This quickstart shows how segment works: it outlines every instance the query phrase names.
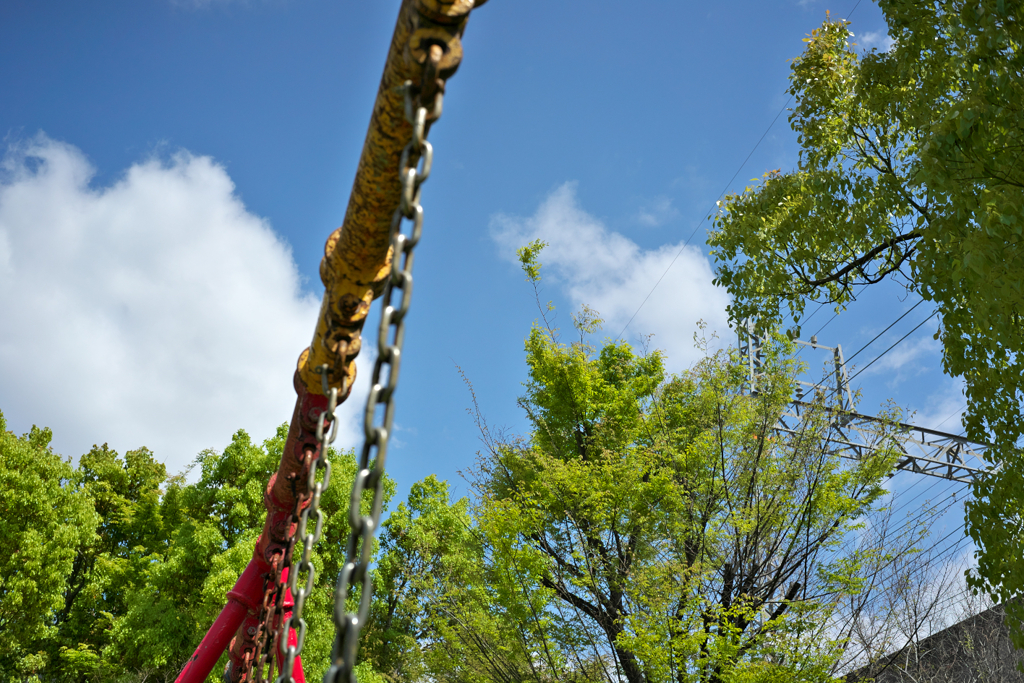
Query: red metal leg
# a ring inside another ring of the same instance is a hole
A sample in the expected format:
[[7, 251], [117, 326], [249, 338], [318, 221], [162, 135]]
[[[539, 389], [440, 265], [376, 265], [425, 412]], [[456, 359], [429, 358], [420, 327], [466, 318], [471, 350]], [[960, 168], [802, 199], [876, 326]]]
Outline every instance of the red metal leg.
[[[293, 598], [290, 590], [286, 588], [283, 604], [284, 608], [283, 619], [286, 621], [290, 620], [293, 612], [292, 608], [294, 604]], [[296, 656], [293, 671], [293, 678], [296, 683], [305, 683], [305, 678], [301, 660], [301, 656]], [[297, 645], [297, 634], [295, 629], [289, 628], [287, 644], [291, 646]], [[283, 662], [283, 655], [278, 647], [276, 660], [280, 672]]]
[[[192, 656], [176, 679], [175, 683], [203, 683], [240, 628], [249, 620], [253, 623], [253, 633], [262, 598], [264, 578], [267, 568], [253, 558], [249, 563], [233, 588], [228, 594], [228, 602]], [[300, 656], [296, 658], [293, 674], [295, 683], [306, 683]], [[291, 619], [293, 600], [290, 591], [286, 589], [284, 599], [284, 620]], [[289, 628], [288, 645], [297, 645], [297, 632]], [[281, 652], [277, 650], [277, 667], [280, 672], [282, 661]], [[282, 579], [287, 581], [287, 568], [283, 573]]]
[[263, 582], [262, 573], [254, 560], [250, 562], [228, 595], [228, 601], [200, 644], [177, 678], [175, 683], [203, 683], [206, 679], [247, 615], [251, 612], [254, 604], [258, 609], [263, 590]]
[[[251, 644], [263, 598], [265, 577], [271, 570], [272, 558], [284, 555], [296, 528], [293, 516], [297, 500], [299, 510], [308, 505], [307, 477], [309, 464], [319, 455], [319, 443], [315, 436], [319, 415], [327, 409], [327, 397], [310, 393], [300, 381], [297, 372], [293, 381], [298, 395], [278, 472], [272, 475], [265, 492], [264, 502], [267, 512], [263, 529], [256, 543], [253, 558], [228, 596], [228, 603], [176, 680], [176, 683], [203, 683], [222, 653], [230, 647], [233, 666], [238, 667], [247, 645]], [[293, 674], [296, 683], [306, 681], [298, 658]], [[290, 593], [286, 592], [285, 607], [293, 605]], [[295, 638], [294, 630], [290, 630], [289, 643]], [[287, 581], [285, 572], [281, 582]]]

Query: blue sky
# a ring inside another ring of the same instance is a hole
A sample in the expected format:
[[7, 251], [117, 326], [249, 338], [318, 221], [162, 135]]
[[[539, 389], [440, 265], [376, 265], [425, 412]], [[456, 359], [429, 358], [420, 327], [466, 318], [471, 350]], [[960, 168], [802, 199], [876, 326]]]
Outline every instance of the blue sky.
[[[396, 14], [397, 2], [328, 2], [324, 0], [148, 0], [90, 3], [8, 0], [0, 6], [0, 129], [4, 137], [0, 178], [0, 405], [16, 433], [36, 423], [52, 426], [56, 450], [72, 457], [105, 440], [120, 451], [146, 444], [176, 472], [204, 448], [222, 448], [239, 427], [262, 439], [291, 414], [293, 362], [310, 337], [321, 286], [316, 273], [325, 238], [341, 221]], [[546, 239], [543, 297], [555, 302], [561, 326], [579, 304], [591, 304], [608, 322], [604, 333], [635, 341], [648, 334], [678, 371], [695, 359], [691, 336], [700, 317], [731, 342], [724, 315], [726, 295], [712, 286], [703, 221], [723, 190], [736, 191], [768, 169], [792, 169], [799, 153], [785, 114], [788, 60], [800, 54], [804, 39], [826, 16], [850, 16], [858, 44], [887, 48], [882, 14], [870, 0], [647, 2], [492, 0], [468, 22], [463, 65], [448, 86], [444, 116], [430, 133], [436, 152], [433, 175], [424, 189], [426, 231], [417, 256], [415, 290], [399, 395], [397, 440], [388, 465], [402, 495], [415, 480], [434, 472], [466, 491], [458, 473], [471, 466], [479, 446], [460, 369], [471, 382], [488, 423], [519, 432], [525, 423], [515, 404], [525, 373], [522, 342], [537, 314], [533, 293], [511, 258], [515, 247], [532, 238]], [[891, 398], [924, 425], [959, 433], [960, 384], [942, 375], [933, 319], [861, 375], [864, 413]], [[918, 301], [896, 284], [876, 286], [839, 318], [822, 309], [803, 327], [825, 344], [841, 343], [849, 355]], [[932, 313], [924, 303], [857, 358], [864, 364]], [[355, 399], [348, 407], [342, 445], [358, 446]]]

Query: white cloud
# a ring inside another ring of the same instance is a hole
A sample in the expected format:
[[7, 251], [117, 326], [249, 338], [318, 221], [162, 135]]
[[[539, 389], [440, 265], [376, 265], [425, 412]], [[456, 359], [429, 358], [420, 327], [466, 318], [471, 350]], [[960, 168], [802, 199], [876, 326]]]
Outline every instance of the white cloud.
[[910, 420], [913, 424], [949, 433], [960, 434], [963, 430], [960, 419], [966, 407], [966, 401], [964, 391], [964, 382], [962, 378], [955, 378], [943, 377], [941, 388], [925, 398], [924, 407], [918, 410]]
[[652, 227], [658, 227], [679, 216], [679, 211], [674, 207], [672, 199], [664, 196], [660, 196], [649, 202], [640, 208], [636, 219], [642, 224]]
[[876, 49], [882, 52], [888, 52], [895, 46], [895, 41], [884, 31], [869, 31], [860, 35], [857, 40], [857, 44], [865, 51]]
[[[146, 444], [173, 471], [181, 469], [204, 447], [222, 448], [236, 429], [243, 428], [256, 438], [268, 437], [277, 425], [289, 419], [294, 402], [292, 375], [299, 352], [309, 343], [319, 302], [303, 292], [290, 250], [265, 221], [246, 210], [225, 170], [211, 159], [182, 152], [165, 162], [153, 158], [133, 165], [111, 187], [91, 187], [94, 170], [78, 148], [41, 136], [11, 148], [2, 161], [0, 184], [0, 402], [11, 430], [24, 431], [33, 423], [52, 427], [56, 450], [74, 457], [105, 441], [121, 452]], [[355, 442], [350, 419], [339, 438], [344, 446]], [[346, 405], [349, 414], [358, 412], [357, 400]]]
[[545, 265], [541, 276], [558, 284], [576, 307], [586, 304], [597, 310], [605, 321], [604, 334], [615, 335], [633, 318], [624, 336], [633, 342], [641, 335], [654, 334], [652, 345], [667, 352], [670, 369], [681, 370], [697, 359], [698, 353], [693, 346], [693, 333], [700, 318], [725, 338], [729, 333], [725, 309], [728, 299], [725, 291], [712, 285], [712, 269], [698, 247], [669, 244], [653, 250], [645, 250], [623, 235], [608, 230], [602, 223], [579, 207], [575, 195], [575, 183], [566, 183], [554, 191], [530, 217], [499, 215], [492, 217], [491, 231], [504, 256], [515, 263], [515, 249], [536, 238], [550, 243], [539, 259]]
[[[869, 360], [865, 361], [863, 376], [883, 374], [887, 377], [889, 386], [894, 386], [908, 376], [919, 375], [932, 370], [935, 366], [935, 362], [925, 363], [918, 362], [929, 356], [937, 357], [941, 351], [941, 344], [929, 333], [902, 342], [879, 358], [868, 367]], [[851, 369], [854, 373], [860, 371], [855, 367]]]

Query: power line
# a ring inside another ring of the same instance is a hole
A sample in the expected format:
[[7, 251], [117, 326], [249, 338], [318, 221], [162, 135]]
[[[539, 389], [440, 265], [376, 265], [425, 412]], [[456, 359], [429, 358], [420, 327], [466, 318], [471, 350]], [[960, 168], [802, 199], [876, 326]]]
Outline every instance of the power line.
[[[893, 495], [889, 505], [894, 505], [897, 499], [905, 497], [901, 505], [894, 508], [891, 514], [895, 515], [911, 504], [920, 500], [934, 489], [941, 481], [937, 479], [921, 492], [917, 482]], [[963, 482], [952, 481], [946, 483], [935, 503], [927, 505], [937, 514], [946, 514], [941, 510], [948, 509], [947, 501], [952, 497], [955, 501], [961, 490], [951, 490]], [[901, 343], [937, 314], [937, 311], [917, 325], [893, 344], [873, 359], [862, 369], [853, 375], [853, 379]], [[850, 358], [852, 359], [890, 330], [920, 305], [924, 301], [920, 301], [901, 315], [878, 334], [855, 352]], [[905, 538], [912, 532], [912, 528], [915, 524], [913, 520], [908, 520], [906, 524], [902, 525], [895, 530], [895, 538]], [[843, 552], [848, 552], [850, 548], [850, 540], [842, 544]], [[837, 387], [833, 392], [840, 391]], [[821, 309], [820, 305], [815, 313]]]
[[825, 304], [824, 302], [818, 305], [818, 306], [808, 317], [804, 319], [804, 325], [819, 312], [824, 308]]
[[[927, 570], [932, 566], [937, 563], [945, 561], [945, 557], [957, 551], [965, 541], [970, 540], [964, 533], [957, 541], [931, 557], [921, 565], [922, 569]], [[873, 359], [863, 368], [857, 371], [850, 379], [851, 381], [888, 353], [905, 340], [927, 322], [933, 318], [939, 312], [937, 311], [917, 325], [888, 348]], [[924, 302], [920, 301], [900, 316], [888, 326], [860, 348], [848, 359], [851, 360], [862, 352], [902, 320]], [[922, 492], [918, 492], [893, 511], [894, 515], [911, 503], [921, 499], [921, 497], [931, 491], [940, 482], [937, 480]], [[947, 483], [946, 487], [942, 490], [942, 494], [939, 498], [937, 503], [931, 506], [932, 510], [940, 510], [939, 506], [951, 497], [949, 491], [960, 483], [955, 481]], [[937, 598], [932, 605], [933, 609], [944, 610], [952, 601], [962, 596], [955, 594], [943, 600]], [[965, 525], [962, 523], [941, 538], [933, 547], [941, 546], [947, 540], [955, 534], [962, 534]], [[910, 527], [912, 522], [908, 522], [897, 530], [897, 537], [904, 538], [911, 533]], [[814, 336], [816, 336], [838, 316], [838, 311], [832, 317], [821, 326]], [[909, 493], [917, 486], [913, 485], [893, 495], [893, 501], [902, 494]], [[805, 324], [809, 320], [823, 308], [824, 302], [805, 320]], [[897, 579], [892, 577], [885, 588], [889, 590]], [[955, 412], [940, 423], [940, 426], [957, 414]], [[849, 14], [850, 17], [860, 4], [859, 0]], [[957, 492], [953, 491], [952, 496], [954, 500]], [[855, 655], [858, 657], [863, 653], [863, 650]], [[629, 322], [623, 329], [623, 334], [629, 324]], [[849, 544], [843, 544], [846, 545], [845, 551], [849, 548]], [[630, 324], [636, 314], [630, 319]], [[963, 565], [963, 559], [959, 563]], [[650, 295], [644, 300], [644, 303]]]
[[[914, 519], [909, 519], [904, 523], [895, 527], [888, 536], [890, 547], [894, 543], [901, 542], [915, 532], [914, 527], [915, 523]], [[927, 509], [931, 513], [936, 511], [942, 507], [947, 510], [949, 506], [942, 505], [956, 494], [947, 493], [950, 487], [948, 486], [934, 504], [927, 505]], [[887, 517], [896, 517], [899, 511], [910, 503], [920, 499], [922, 494], [918, 494], [898, 508], [892, 510]], [[847, 553], [851, 551], [855, 538], [848, 538], [842, 545], [842, 552]], [[932, 484], [925, 492], [933, 487], [937, 484]], [[881, 509], [875, 512], [882, 512]], [[936, 512], [937, 516], [942, 515]]]
[[[672, 261], [618, 335], [620, 339], [632, 322], [697, 232], [704, 219], [702, 219], [681, 247]], [[901, 343], [937, 314], [937, 310], [872, 360], [863, 368], [856, 372], [850, 379], [855, 378]], [[912, 307], [854, 353], [850, 358], [851, 360], [891, 329], [920, 305], [922, 300]], [[921, 566], [926, 569], [960, 547], [968, 537], [962, 536], [958, 541], [930, 558]], [[726, 186], [727, 190], [791, 100], [792, 95], [764, 133]], [[933, 489], [939, 482], [937, 480], [922, 492], [918, 492], [892, 512], [895, 514]], [[949, 490], [960, 482], [949, 482], [946, 486], [936, 504], [930, 507], [934, 510], [939, 509], [939, 505], [950, 498]], [[943, 537], [933, 546], [939, 546], [952, 536], [962, 531], [964, 525], [961, 524]], [[895, 530], [897, 537], [904, 538], [910, 533], [911, 521]], [[815, 336], [828, 326], [838, 316], [838, 311], [820, 327]], [[902, 494], [911, 492], [916, 487], [912, 486], [894, 495], [893, 500]], [[823, 302], [804, 322], [808, 321], [824, 307]], [[861, 0], [858, 0], [848, 17], [858, 8]], [[725, 189], [719, 196], [725, 195]]]
[[[957, 501], [957, 496], [964, 493], [957, 487], [965, 484], [962, 482], [935, 478], [923, 491], [919, 488], [924, 481], [918, 478], [908, 487], [893, 494], [887, 506], [891, 511], [886, 514], [887, 519], [898, 519], [899, 513], [908, 506], [920, 500], [932, 492], [935, 487], [944, 482], [944, 488], [940, 490], [934, 502], [926, 500], [924, 506], [928, 509], [930, 514], [941, 517], [948, 513], [950, 506], [949, 500]], [[890, 542], [904, 540], [916, 533], [917, 528], [916, 515], [903, 523], [896, 523], [888, 535]], [[837, 553], [847, 553], [852, 552], [852, 545], [856, 540], [856, 535], [852, 534], [841, 542]], [[902, 499], [901, 504], [897, 506], [896, 501]]]
[[[838, 385], [834, 385], [831, 389], [827, 389], [822, 385], [815, 385], [823, 394], [822, 399], [827, 401], [829, 396], [834, 398], [849, 387], [852, 382], [861, 374], [886, 355], [918, 330], [939, 313], [935, 311], [919, 323], [912, 329], [870, 361], [866, 365], [855, 372], [847, 379], [843, 378]], [[859, 355], [865, 349], [876, 341], [905, 317], [919, 306], [921, 302], [918, 302], [909, 310], [902, 314], [882, 331], [856, 351], [850, 358], [851, 359]], [[929, 444], [926, 440], [919, 443], [917, 439], [911, 439], [908, 441], [924, 449], [926, 455], [929, 451]], [[938, 454], [945, 454], [947, 446], [939, 446]], [[914, 462], [916, 457], [908, 451], [906, 455], [910, 458], [910, 462]], [[936, 468], [925, 465], [924, 469], [927, 473], [931, 473], [930, 470]], [[973, 463], [967, 470], [968, 472], [980, 466]], [[954, 459], [949, 461], [949, 465], [954, 465], [959, 461]], [[913, 428], [916, 429], [922, 429], [926, 432], [930, 429], [935, 429], [929, 426], [928, 428]], [[853, 417], [859, 419], [858, 414], [850, 413]], [[852, 408], [842, 408], [845, 410], [852, 410]], [[967, 463], [960, 462], [960, 464], [966, 466]], [[871, 427], [864, 427], [870, 431]], [[799, 415], [794, 415], [791, 417], [799, 417]], [[957, 438], [963, 438], [962, 434]], [[859, 432], [862, 429], [856, 428]], [[838, 373], [838, 365], [836, 371]]]
[[[933, 540], [919, 534], [925, 531], [915, 515], [901, 524], [899, 517], [901, 511], [932, 493], [942, 480], [936, 479], [922, 490], [923, 480], [917, 479], [909, 487], [894, 494], [889, 505], [891, 512], [885, 512], [885, 520], [892, 520], [892, 527], [887, 522], [884, 536], [874, 541], [862, 538], [852, 529], [834, 551], [827, 554], [833, 561], [856, 551], [864, 539], [872, 546], [882, 543], [886, 548], [920, 546], [923, 541], [933, 549], [932, 554], [916, 565], [923, 576], [931, 576], [938, 567], [950, 578], [965, 560], [958, 558], [958, 552], [971, 541], [964, 532], [964, 523], [954, 526], [939, 538]], [[938, 495], [923, 504], [934, 520], [945, 519], [957, 508], [949, 499], [959, 502], [962, 482], [945, 480], [945, 485], [937, 491]], [[886, 600], [888, 595], [898, 586], [896, 573], [898, 557], [874, 567], [869, 576], [878, 592], [870, 601]], [[933, 313], [870, 361], [869, 367], [908, 338], [937, 313]], [[907, 316], [907, 311], [854, 354], [859, 354]], [[935, 609], [945, 609], [948, 601], [937, 597], [932, 602]], [[838, 625], [854, 616], [836, 613]], [[856, 650], [852, 653], [855, 659], [862, 654]], [[866, 518], [869, 524], [875, 526], [871, 518]], [[898, 506], [895, 502], [903, 497]]]
[[[935, 478], [922, 490], [925, 481], [910, 471], [906, 471], [903, 478], [914, 476], [909, 485], [893, 493], [885, 504], [889, 511], [887, 515], [898, 519], [901, 513], [910, 506], [918, 504], [927, 515], [937, 518], [945, 517], [952, 508], [970, 497], [969, 482]], [[894, 535], [898, 539], [907, 537], [918, 524], [917, 519], [920, 513], [912, 514], [908, 512], [907, 520], [898, 527]], [[898, 470], [889, 479], [890, 483], [903, 472]], [[942, 488], [932, 493], [940, 484]], [[845, 543], [844, 550], [849, 545]]]
[[[942, 481], [937, 479], [923, 491], [917, 490], [919, 485], [917, 482], [892, 496], [890, 507], [898, 498], [906, 496], [902, 504], [892, 509], [891, 515], [895, 516], [910, 504], [920, 500], [934, 489]], [[934, 503], [925, 502], [931, 513], [941, 517], [948, 513], [950, 506], [948, 502], [951, 497], [955, 502], [961, 491], [955, 488], [964, 482], [950, 481], [941, 491]], [[916, 522], [909, 518], [906, 523], [898, 526], [890, 537], [891, 542], [899, 542], [908, 538], [915, 532]], [[885, 355], [912, 334], [935, 315], [934, 313], [872, 360], [869, 366]], [[951, 547], [946, 549], [924, 565], [926, 567], [958, 548], [967, 538], [965, 534], [962, 539]], [[858, 350], [854, 355], [860, 352], [897, 323], [911, 311], [908, 311], [873, 339]], [[964, 526], [962, 522], [957, 528], [932, 545], [939, 546], [954, 534], [962, 531]], [[851, 537], [841, 544], [843, 554], [851, 551], [851, 547], [856, 538]]]
[[869, 346], [905, 317], [925, 301], [922, 299], [910, 309], [898, 318], [892, 323], [854, 353], [850, 358], [846, 359], [848, 363], [861, 352]]
[[838, 317], [839, 313], [835, 312], [831, 318], [825, 323], [815, 332], [813, 336], [817, 336], [822, 330]]
[[850, 382], [866, 370], [878, 360], [884, 356], [918, 329], [938, 314], [937, 310], [929, 316], [896, 342], [876, 357], [864, 367], [859, 370], [848, 380]]
[[[652, 288], [622, 329], [616, 339], [621, 339], [626, 330], [681, 255], [703, 223], [714, 209], [713, 206], [705, 213], [705, 217], [700, 220]], [[792, 101], [794, 96], [790, 95], [786, 102], [760, 137], [718, 196], [716, 203], [722, 198], [776, 122]]]
[[962, 407], [959, 408], [951, 414], [941, 422], [936, 425], [936, 429], [941, 426], [947, 422], [959, 413], [961, 413], [967, 408], [967, 404], [965, 402]]
[[[957, 488], [965, 482], [935, 479], [921, 491], [923, 480], [919, 479], [905, 489], [894, 494], [889, 504], [891, 511], [886, 517], [893, 520], [895, 524], [886, 534], [887, 544], [912, 542], [921, 529], [915, 515], [903, 523], [898, 522], [899, 513], [909, 506], [920, 501], [927, 496], [944, 481], [944, 485], [933, 500], [926, 500], [924, 505], [936, 519], [943, 518], [948, 514], [952, 506], [950, 500], [957, 501], [957, 496], [962, 495], [962, 489]], [[938, 313], [937, 311], [919, 323], [911, 330], [869, 362], [867, 367], [873, 364], [905, 340]], [[890, 324], [881, 332], [855, 352], [855, 357], [895, 326], [921, 304], [917, 303]], [[853, 551], [858, 539], [852, 531], [847, 538], [841, 541], [835, 553], [835, 558]], [[926, 568], [957, 549], [964, 542], [961, 541], [937, 554], [935, 558], [924, 565]], [[939, 548], [954, 535], [961, 532], [963, 524], [931, 545]]]
[[[933, 502], [927, 500], [924, 504], [936, 518], [944, 517], [951, 507], [950, 500], [957, 501], [957, 496], [964, 494], [958, 487], [965, 483], [935, 478], [925, 489], [921, 490], [922, 480], [918, 479], [908, 487], [893, 494], [889, 503], [891, 519], [897, 519], [900, 512], [929, 495], [940, 483], [944, 482], [943, 488], [938, 491], [938, 495]], [[904, 523], [897, 523], [888, 535], [889, 542], [902, 542], [910, 539], [920, 528], [913, 516]], [[858, 355], [906, 317], [923, 302], [918, 302], [855, 352], [851, 358]], [[868, 363], [867, 368], [908, 338], [937, 313], [933, 313]], [[841, 543], [837, 553], [850, 553], [856, 540], [856, 536], [852, 534]], [[937, 545], [945, 542], [952, 534], [948, 534], [940, 540]], [[815, 312], [822, 310], [820, 306]]]
[[[877, 592], [877, 597], [869, 598], [870, 601], [884, 598], [903, 577], [892, 574], [899, 560], [908, 557], [904, 554], [899, 554], [870, 569], [869, 575], [864, 578], [869, 578], [870, 582], [869, 590]], [[948, 539], [960, 533], [960, 538], [955, 542], [927, 557], [923, 562], [919, 561], [914, 568], [925, 575], [935, 566], [951, 566], [948, 557], [956, 553], [969, 538], [966, 534], [962, 534], [963, 524], [961, 523], [940, 539], [932, 548], [938, 547]], [[851, 615], [838, 611], [834, 611], [834, 618], [839, 621], [849, 619]], [[826, 592], [812, 596], [817, 599], [831, 595], [838, 595], [838, 592]], [[900, 541], [903, 537], [892, 540]]]
[[[818, 306], [808, 317], [803, 320], [803, 324], [805, 324], [825, 307], [825, 302], [821, 302]], [[806, 347], [801, 346], [797, 351], [794, 357], [798, 359]], [[832, 319], [826, 322], [819, 331], [829, 324], [838, 314], [834, 314]], [[811, 336], [817, 336], [817, 331], [816, 333]]]
[[[705, 217], [700, 220], [649, 292], [617, 336], [616, 340], [621, 339], [626, 330], [663, 280], [690, 242], [700, 227], [715, 208], [712, 207], [705, 213]], [[790, 94], [786, 102], [760, 137], [718, 196], [716, 206], [736, 178], [775, 124], [779, 118], [793, 100], [794, 95]], [[858, 0], [847, 15], [846, 20], [850, 19], [862, 0]]]
[[[960, 537], [958, 541], [929, 557], [918, 566], [923, 569], [926, 569], [946, 556], [959, 549], [962, 544], [970, 538], [967, 535], [962, 533], [964, 526], [962, 522], [946, 534], [937, 542], [932, 545], [933, 548], [941, 546], [941, 544], [952, 536], [960, 534]], [[895, 564], [902, 557], [898, 555], [886, 561], [874, 569], [874, 574], [877, 575]], [[875, 587], [884, 588], [891, 588], [891, 582], [887, 585], [885, 580], [881, 579]]]
[[[970, 484], [953, 480], [948, 480], [939, 478], [935, 478], [934, 482], [927, 487], [924, 491], [918, 492], [912, 497], [893, 509], [893, 515], [897, 514], [907, 506], [923, 497], [933, 488], [943, 482], [947, 484], [945, 488], [941, 491], [941, 495], [937, 500], [944, 501], [957, 493], [955, 491], [951, 494], [949, 493], [950, 489], [959, 486], [969, 487]], [[893, 494], [892, 502], [904, 494], [911, 492], [915, 485], [911, 485], [902, 491]]]
[[[936, 595], [930, 600], [930, 604], [928, 608], [930, 614], [941, 613], [949, 607], [955, 601], [963, 601], [967, 596], [966, 586], [962, 589], [958, 589], [943, 597]], [[855, 662], [868, 651], [868, 647], [861, 647], [856, 650], [855, 655], [847, 657], [847, 665], [851, 665]], [[958, 570], [967, 568], [968, 563], [962, 560], [954, 566]], [[925, 638], [936, 632], [925, 632], [918, 637]], [[843, 614], [836, 614], [840, 618], [845, 618], [849, 620], [850, 616]], [[950, 566], [950, 573], [946, 575], [951, 577], [954, 565], [951, 562]], [[886, 652], [886, 656], [892, 655], [892, 652]], [[940, 630], [947, 627], [948, 626], [940, 626]], [[905, 631], [902, 636], [908, 635]], [[916, 625], [919, 629], [920, 624]]]

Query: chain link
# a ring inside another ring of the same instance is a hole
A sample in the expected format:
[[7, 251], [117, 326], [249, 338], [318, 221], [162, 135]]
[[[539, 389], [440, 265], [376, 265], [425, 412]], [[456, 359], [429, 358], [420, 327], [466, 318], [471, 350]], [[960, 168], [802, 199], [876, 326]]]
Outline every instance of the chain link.
[[[264, 683], [272, 679], [274, 670], [274, 648], [281, 636], [282, 631], [280, 622], [284, 611], [285, 583], [282, 579], [284, 572], [290, 570], [295, 542], [299, 534], [293, 534], [282, 552], [274, 553], [270, 569], [264, 580], [263, 598], [258, 618], [257, 632], [254, 638], [255, 649], [246, 651], [243, 657], [240, 682]], [[296, 482], [292, 479], [291, 486], [295, 502], [288, 525], [299, 523], [301, 519], [301, 507], [310, 496], [298, 496]], [[323, 453], [324, 443], [318, 431], [318, 439]], [[312, 469], [321, 458], [309, 465]], [[309, 459], [313, 454], [309, 452], [304, 456]], [[264, 677], [264, 666], [268, 667]], [[253, 676], [253, 667], [257, 670]]]
[[[271, 564], [271, 571], [264, 579], [264, 595], [259, 616], [259, 623], [253, 652], [246, 652], [241, 680], [263, 682], [263, 666], [269, 663], [272, 672], [273, 668], [272, 654], [278, 625], [283, 608], [284, 587], [281, 578], [283, 570], [288, 564], [285, 554], [275, 554]], [[256, 666], [256, 674], [254, 678], [251, 669]]]
[[[433, 148], [426, 138], [428, 116], [433, 121], [440, 117], [443, 103], [441, 91], [436, 93], [432, 113], [415, 102], [413, 83], [407, 80], [404, 89], [406, 119], [413, 125], [412, 138], [403, 151], [400, 164], [401, 202], [393, 215], [391, 227], [392, 271], [383, 296], [382, 314], [378, 334], [378, 351], [364, 417], [365, 440], [360, 455], [351, 495], [349, 514], [350, 533], [346, 549], [346, 560], [340, 572], [335, 593], [334, 616], [336, 635], [331, 657], [332, 663], [324, 677], [324, 683], [358, 683], [354, 672], [359, 634], [368, 616], [372, 591], [372, 578], [368, 569], [382, 505], [384, 467], [395, 407], [393, 397], [397, 384], [405, 329], [404, 320], [409, 308], [412, 290], [413, 250], [421, 236], [423, 211], [420, 201], [421, 186], [428, 178], [432, 164]], [[356, 586], [360, 588], [357, 612], [348, 612], [349, 591]], [[362, 515], [363, 493], [372, 490], [372, 505], [369, 515]], [[407, 235], [402, 232], [403, 218], [412, 222], [411, 232]], [[395, 289], [401, 290], [401, 298], [397, 307], [391, 303]], [[418, 156], [421, 169], [410, 165], [414, 153]], [[381, 411], [381, 425], [374, 425]], [[387, 368], [386, 379], [382, 381], [383, 368]]]
[[[277, 642], [283, 658], [280, 675], [276, 683], [295, 683], [293, 674], [296, 657], [300, 655], [303, 648], [307, 625], [302, 615], [305, 602], [312, 591], [317, 572], [311, 561], [312, 549], [319, 540], [323, 530], [324, 516], [319, 507], [322, 496], [329, 486], [331, 474], [331, 464], [327, 457], [329, 447], [336, 438], [338, 421], [334, 415], [338, 404], [339, 388], [328, 386], [328, 365], [323, 365], [316, 370], [321, 376], [323, 392], [328, 398], [327, 408], [319, 415], [316, 432], [319, 447], [317, 457], [309, 464], [307, 485], [309, 503], [298, 517], [298, 525], [287, 552], [287, 557], [292, 559], [293, 547], [297, 541], [301, 543], [301, 558], [289, 574], [289, 585], [294, 603], [291, 618], [282, 624], [277, 633]], [[287, 635], [291, 628], [296, 630], [297, 639], [294, 645], [289, 645]], [[309, 523], [311, 518], [315, 519], [313, 531], [309, 533]], [[299, 586], [299, 576], [305, 573], [305, 581]], [[323, 479], [317, 482], [317, 475], [322, 468]], [[330, 422], [329, 431], [326, 424], [329, 418]]]

